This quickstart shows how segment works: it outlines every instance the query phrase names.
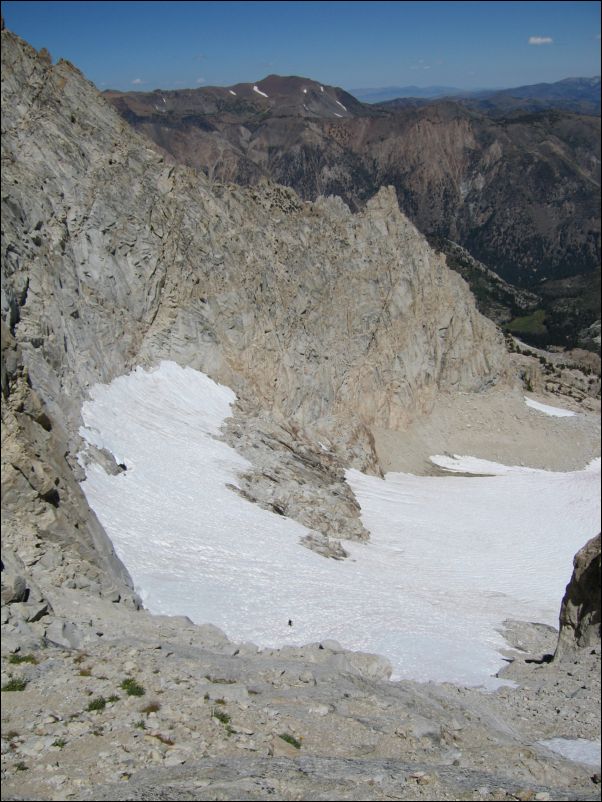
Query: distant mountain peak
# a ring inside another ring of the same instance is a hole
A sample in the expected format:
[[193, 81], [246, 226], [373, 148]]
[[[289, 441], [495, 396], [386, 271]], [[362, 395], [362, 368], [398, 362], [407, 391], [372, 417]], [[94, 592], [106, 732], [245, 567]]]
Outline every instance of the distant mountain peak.
[[340, 87], [334, 87], [303, 76], [283, 76], [271, 74], [255, 82], [234, 84], [230, 86], [207, 86], [181, 90], [155, 90], [151, 92], [124, 92], [109, 90], [104, 93], [125, 115], [147, 118], [168, 113], [183, 115], [207, 115], [231, 111], [237, 114], [241, 114], [241, 103], [245, 104], [244, 112], [250, 117], [270, 111], [273, 116], [293, 116], [336, 120], [366, 113], [363, 105], [355, 98]]

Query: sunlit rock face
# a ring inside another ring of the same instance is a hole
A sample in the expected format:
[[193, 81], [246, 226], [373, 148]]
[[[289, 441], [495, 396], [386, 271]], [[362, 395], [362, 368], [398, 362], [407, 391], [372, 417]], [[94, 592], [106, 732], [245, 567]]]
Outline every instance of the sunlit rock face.
[[[203, 371], [235, 390], [252, 429], [279, 442], [310, 443], [317, 432], [335, 447], [329, 471], [339, 483], [347, 465], [378, 471], [369, 427], [402, 428], [414, 415], [428, 410], [441, 390], [477, 392], [506, 379], [506, 355], [497, 329], [479, 315], [464, 282], [452, 272], [400, 212], [393, 191], [385, 188], [355, 216], [336, 197], [304, 204], [293, 191], [267, 183], [250, 189], [213, 185], [191, 169], [170, 166], [133, 131], [70, 63], [61, 60], [54, 66], [11, 33], [3, 31], [3, 218], [2, 305], [4, 318], [31, 383], [54, 424], [53, 440], [37, 453], [53, 448], [55, 466], [48, 473], [64, 483], [63, 503], [74, 491], [64, 470], [64, 453], [75, 467], [80, 404], [92, 384], [113, 379], [139, 364], [149, 366], [165, 357]], [[340, 535], [341, 523], [320, 525], [321, 530]], [[358, 516], [349, 498], [340, 517]], [[291, 515], [308, 503], [298, 491]], [[360, 525], [351, 523], [351, 536], [365, 537]]]
[[600, 644], [601, 608], [600, 570], [601, 564], [601, 537], [599, 533], [590, 539], [575, 555], [573, 563], [574, 570], [562, 601], [560, 613], [560, 630], [556, 657], [562, 657], [573, 654], [578, 647], [589, 647]]

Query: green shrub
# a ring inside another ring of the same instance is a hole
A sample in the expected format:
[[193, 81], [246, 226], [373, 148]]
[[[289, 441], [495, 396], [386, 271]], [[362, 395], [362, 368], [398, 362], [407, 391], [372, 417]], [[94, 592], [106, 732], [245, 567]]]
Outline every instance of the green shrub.
[[11, 678], [1, 689], [3, 691], [22, 691], [27, 687], [28, 681], [24, 679]]
[[132, 678], [127, 678], [123, 680], [120, 687], [130, 696], [143, 696], [145, 693], [145, 689]]
[[52, 745], [53, 747], [57, 747], [61, 749], [67, 744], [66, 740], [60, 738], [56, 740], [55, 740]]
[[231, 717], [226, 713], [218, 710], [214, 710], [211, 715], [222, 723], [226, 725], [231, 721]]
[[301, 743], [293, 736], [288, 733], [284, 733], [279, 735], [281, 739], [293, 746], [297, 749], [301, 749]]
[[104, 697], [98, 697], [91, 701], [88, 705], [87, 710], [91, 712], [96, 711], [98, 712], [102, 710], [106, 707], [107, 701]]
[[33, 655], [29, 654], [25, 655], [11, 654], [9, 658], [9, 663], [14, 664], [19, 664], [26, 663], [37, 664], [37, 659]]

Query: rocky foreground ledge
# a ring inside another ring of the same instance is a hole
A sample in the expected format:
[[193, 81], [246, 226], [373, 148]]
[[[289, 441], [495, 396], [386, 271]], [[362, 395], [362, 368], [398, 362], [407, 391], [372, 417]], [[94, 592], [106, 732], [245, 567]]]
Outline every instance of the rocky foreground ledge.
[[[595, 645], [561, 660], [550, 661], [558, 633], [542, 625], [509, 624], [506, 636], [512, 645], [504, 678], [521, 684], [491, 693], [442, 685], [387, 681], [391, 668], [382, 657], [345, 651], [334, 641], [260, 652], [253, 644], [234, 644], [212, 625], [195, 626], [186, 619], [156, 617], [78, 592], [80, 621], [71, 623], [70, 636], [89, 640], [78, 649], [46, 639], [25, 649], [8, 636], [3, 641], [2, 674], [3, 799], [70, 799], [435, 799], [439, 800], [508, 799], [598, 799], [599, 769], [564, 760], [536, 742], [556, 737], [599, 739], [600, 647]], [[60, 620], [61, 602], [55, 598], [55, 613]]]

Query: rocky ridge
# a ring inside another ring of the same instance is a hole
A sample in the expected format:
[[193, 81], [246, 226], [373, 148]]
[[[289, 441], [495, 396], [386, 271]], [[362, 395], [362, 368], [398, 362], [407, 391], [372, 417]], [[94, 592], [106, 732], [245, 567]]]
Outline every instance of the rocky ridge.
[[[591, 701], [599, 691], [599, 646], [587, 657], [559, 665], [544, 659], [557, 635], [550, 628], [510, 624], [507, 678], [520, 681], [522, 688], [505, 687], [493, 695], [477, 690], [408, 682], [387, 683], [390, 668], [381, 657], [346, 652], [334, 641], [260, 652], [252, 643], [234, 644], [214, 627], [135, 612], [80, 596], [80, 619], [91, 618], [97, 639], [77, 648], [61, 639], [14, 652], [3, 647], [3, 790], [5, 799], [237, 799], [298, 798], [377, 799], [549, 799], [595, 799], [594, 771], [551, 753], [537, 742], [562, 732], [566, 737], [594, 736], [597, 716]], [[57, 613], [73, 610], [66, 600]]]
[[[241, 480], [241, 491], [265, 506], [300, 519], [311, 531], [307, 545], [332, 557], [344, 557], [338, 537], [365, 538], [353, 497], [341, 478], [344, 466], [380, 471], [373, 428], [400, 429], [430, 410], [442, 391], [484, 394], [493, 385], [513, 387], [512, 369], [499, 334], [478, 313], [462, 279], [450, 272], [398, 209], [394, 193], [385, 189], [356, 216], [336, 198], [305, 204], [291, 191], [268, 183], [251, 189], [211, 185], [194, 171], [169, 165], [121, 122], [71, 64], [51, 61], [3, 30], [2, 433], [3, 545], [2, 563], [3, 751], [6, 798], [260, 798], [328, 793], [344, 798], [383, 798], [401, 790], [401, 798], [504, 798], [591, 797], [591, 771], [541, 750], [516, 718], [502, 726], [479, 692], [385, 682], [390, 670], [381, 657], [348, 653], [332, 642], [259, 654], [253, 644], [233, 644], [215, 628], [153, 617], [140, 610], [129, 579], [79, 490], [79, 410], [88, 386], [166, 357], [201, 369], [238, 391], [238, 408], [223, 436], [253, 457], [254, 471]], [[590, 705], [567, 715], [567, 733], [578, 736], [596, 734]], [[111, 456], [96, 449], [87, 455], [114, 472], [120, 469]], [[557, 676], [551, 668], [545, 684], [553, 696]], [[553, 715], [542, 734], [559, 734]]]

